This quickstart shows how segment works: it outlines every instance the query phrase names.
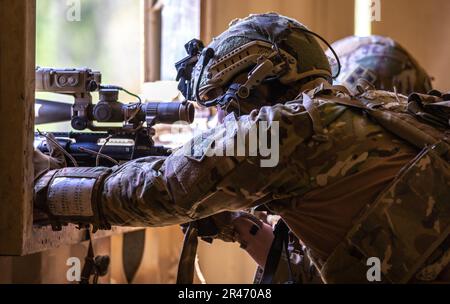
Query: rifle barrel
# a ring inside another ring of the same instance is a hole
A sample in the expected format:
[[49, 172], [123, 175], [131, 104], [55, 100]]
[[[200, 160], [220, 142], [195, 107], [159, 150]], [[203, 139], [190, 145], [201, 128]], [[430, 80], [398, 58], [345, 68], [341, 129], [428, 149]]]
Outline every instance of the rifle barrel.
[[71, 104], [64, 103], [47, 100], [41, 99], [36, 99], [35, 104], [35, 123], [38, 124], [53, 123], [57, 122], [70, 121], [72, 113], [72, 108]]

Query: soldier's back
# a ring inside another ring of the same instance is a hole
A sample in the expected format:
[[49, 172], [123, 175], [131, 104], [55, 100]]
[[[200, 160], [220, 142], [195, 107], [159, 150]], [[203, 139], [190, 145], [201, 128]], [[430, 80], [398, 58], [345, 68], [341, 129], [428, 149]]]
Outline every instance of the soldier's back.
[[[301, 148], [296, 150], [295, 158], [301, 161], [304, 171], [301, 181], [309, 180], [300, 195], [271, 203], [270, 208], [280, 214], [294, 232], [311, 251], [320, 268], [327, 262], [325, 273], [330, 281], [355, 280], [362, 275], [360, 261], [351, 255], [358, 251], [361, 259], [365, 256], [378, 256], [383, 262], [383, 273], [392, 281], [407, 281], [413, 279], [415, 272], [422, 269], [418, 277], [428, 280], [434, 280], [438, 272], [444, 268], [447, 255], [445, 246], [449, 224], [445, 217], [450, 211], [446, 197], [450, 194], [445, 190], [450, 180], [448, 157], [449, 146], [446, 142], [445, 127], [441, 128], [442, 116], [436, 107], [445, 107], [445, 103], [432, 96], [411, 96], [409, 102], [405, 96], [381, 91], [370, 91], [355, 99], [341, 94], [333, 95], [332, 91], [323, 93], [319, 90], [303, 96], [303, 104], [307, 98], [306, 111], [310, 114], [315, 135], [303, 143]], [[431, 112], [425, 116], [417, 108], [423, 104], [437, 103]], [[426, 261], [434, 250], [433, 261], [428, 268]], [[355, 270], [342, 271], [348, 266], [357, 265]], [[421, 119], [415, 118], [414, 113], [422, 114]], [[424, 118], [436, 124], [424, 123]]]
[[[276, 202], [271, 204], [271, 208], [278, 212], [302, 241], [324, 261], [350, 229], [354, 220], [365, 207], [375, 201], [378, 194], [385, 189], [403, 167], [417, 155], [418, 150], [408, 143], [389, 132], [360, 111], [334, 103], [333, 98], [327, 98], [315, 97], [314, 103], [320, 113], [323, 127], [323, 136], [314, 136], [302, 144], [301, 148], [297, 149], [295, 158], [301, 160], [301, 166], [305, 167], [304, 176], [298, 181], [309, 181], [301, 190], [302, 194], [291, 199]], [[407, 100], [402, 95], [399, 100], [389, 93], [380, 91], [373, 101], [385, 104], [389, 107], [403, 107]]]

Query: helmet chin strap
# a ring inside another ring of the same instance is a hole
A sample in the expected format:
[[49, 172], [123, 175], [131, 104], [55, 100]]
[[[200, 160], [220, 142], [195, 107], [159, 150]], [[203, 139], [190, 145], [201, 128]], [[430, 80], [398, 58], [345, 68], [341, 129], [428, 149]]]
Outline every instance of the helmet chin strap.
[[226, 93], [211, 101], [210, 102], [217, 105], [223, 110], [228, 113], [234, 112], [238, 117], [242, 114], [249, 114], [253, 110], [261, 106], [269, 105], [266, 100], [266, 96], [261, 95], [260, 90], [256, 86], [248, 97], [244, 98], [239, 97], [237, 92], [242, 85], [235, 83], [231, 84]]
[[[226, 108], [229, 104], [233, 102], [233, 101], [238, 102], [242, 101], [242, 100], [237, 93], [241, 85], [236, 83], [232, 83], [228, 88], [226, 92], [220, 96], [212, 100], [203, 103], [207, 107], [218, 105], [223, 109]], [[242, 98], [245, 99], [247, 98]]]

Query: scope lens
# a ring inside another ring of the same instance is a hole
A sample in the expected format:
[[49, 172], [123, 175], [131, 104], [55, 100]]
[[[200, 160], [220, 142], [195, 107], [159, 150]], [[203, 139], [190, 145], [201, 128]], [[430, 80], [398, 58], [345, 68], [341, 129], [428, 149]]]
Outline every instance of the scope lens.
[[182, 103], [178, 102], [172, 102], [168, 103], [160, 102], [150, 102], [146, 104], [146, 115], [150, 116], [155, 118], [155, 123], [172, 124], [179, 121], [184, 121], [189, 123], [193, 123], [195, 112], [194, 104], [187, 102]]

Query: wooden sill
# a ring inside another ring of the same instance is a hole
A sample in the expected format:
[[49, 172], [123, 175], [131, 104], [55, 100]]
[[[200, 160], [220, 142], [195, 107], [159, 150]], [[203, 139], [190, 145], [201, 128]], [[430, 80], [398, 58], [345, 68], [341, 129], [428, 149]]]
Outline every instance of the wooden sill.
[[[66, 226], [60, 231], [53, 231], [50, 226], [40, 227], [34, 226], [29, 236], [26, 240], [21, 255], [25, 255], [48, 250], [56, 248], [65, 245], [73, 245], [87, 240], [87, 229], [78, 229], [73, 224]], [[125, 227], [112, 227], [112, 230], [99, 230], [93, 235], [94, 239], [98, 239], [115, 235], [139, 230], [145, 228]]]

